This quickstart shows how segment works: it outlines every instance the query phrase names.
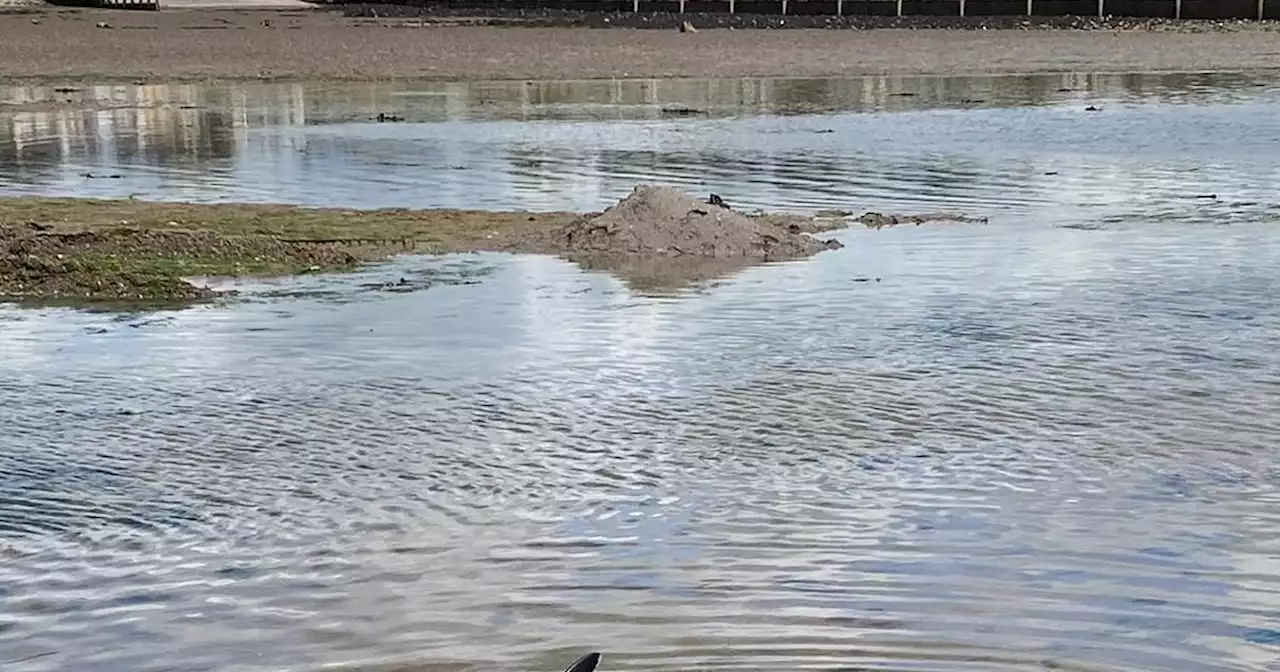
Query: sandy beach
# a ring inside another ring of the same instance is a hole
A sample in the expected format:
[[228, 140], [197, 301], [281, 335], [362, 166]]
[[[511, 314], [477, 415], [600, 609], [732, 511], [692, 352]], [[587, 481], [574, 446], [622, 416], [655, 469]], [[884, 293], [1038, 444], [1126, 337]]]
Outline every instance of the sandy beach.
[[356, 18], [325, 10], [235, 9], [173, 9], [160, 12], [61, 10], [0, 14], [0, 78], [11, 80], [154, 80], [335, 78], [340, 79], [426, 78], [431, 79], [555, 79], [633, 77], [825, 76], [1060, 72], [1069, 71], [1126, 72], [1280, 69], [1280, 51], [1274, 26], [1212, 31], [1092, 30], [713, 30], [687, 34], [680, 31], [459, 25], [466, 19]]

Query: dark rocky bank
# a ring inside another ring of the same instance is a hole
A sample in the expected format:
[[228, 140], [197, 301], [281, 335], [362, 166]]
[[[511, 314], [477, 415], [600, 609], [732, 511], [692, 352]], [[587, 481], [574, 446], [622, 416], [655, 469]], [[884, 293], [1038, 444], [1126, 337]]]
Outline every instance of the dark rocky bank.
[[476, 25], [650, 29], [679, 30], [686, 21], [697, 29], [841, 29], [863, 30], [886, 29], [931, 30], [1090, 30], [1216, 32], [1249, 29], [1276, 29], [1276, 22], [1239, 19], [1205, 20], [1109, 16], [1102, 18], [1094, 16], [932, 16], [928, 15], [898, 16], [806, 14], [774, 14], [650, 11], [595, 11], [575, 9], [466, 6], [423, 1], [404, 3], [331, 2], [324, 5], [349, 17], [370, 18], [415, 18]]

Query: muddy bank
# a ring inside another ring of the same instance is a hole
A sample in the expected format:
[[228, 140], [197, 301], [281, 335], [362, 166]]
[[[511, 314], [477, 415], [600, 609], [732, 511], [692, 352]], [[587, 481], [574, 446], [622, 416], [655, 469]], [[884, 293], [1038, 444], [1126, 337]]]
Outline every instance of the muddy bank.
[[193, 279], [211, 276], [275, 276], [350, 269], [400, 253], [441, 253], [492, 251], [557, 255], [588, 268], [608, 271], [635, 286], [674, 288], [729, 273], [754, 264], [807, 257], [841, 245], [808, 234], [847, 225], [842, 218], [742, 214], [715, 198], [701, 200], [668, 188], [640, 186], [625, 200], [599, 214], [517, 212], [305, 209], [282, 206], [206, 205], [77, 199], [14, 198], [0, 200], [0, 298], [13, 300], [146, 301], [188, 301], [212, 298], [217, 294]]
[[489, 248], [570, 222], [573, 214], [486, 213], [462, 211], [360, 211], [309, 209], [264, 205], [203, 205], [115, 200], [16, 198], [0, 200], [0, 298], [41, 301], [186, 301], [212, 298], [215, 293], [188, 278], [216, 276], [276, 276], [349, 269], [403, 252], [446, 252]]
[[[1051, 72], [1251, 71], [1280, 68], [1273, 24], [1242, 24], [1238, 29], [1209, 32], [1146, 30], [714, 30], [587, 30], [569, 27], [520, 28], [452, 25], [468, 17], [346, 18], [337, 11], [202, 10], [150, 12], [82, 11], [0, 14], [0, 79], [70, 82], [232, 79], [568, 79], [628, 77], [800, 77], [927, 74], [942, 75]], [[673, 18], [652, 16], [659, 26]], [[771, 21], [782, 18], [757, 16], [750, 20]]]
[[37, 222], [22, 225], [0, 224], [0, 297], [31, 300], [136, 301], [189, 301], [215, 297], [214, 291], [183, 279], [190, 276], [280, 275], [352, 268], [362, 261], [388, 256], [390, 247], [293, 242], [265, 236], [230, 236], [203, 230], [162, 230], [121, 227], [102, 230], [55, 231]]
[[450, 23], [498, 26], [616, 28], [678, 30], [686, 21], [698, 29], [765, 29], [769, 30], [820, 29], [875, 30], [880, 29], [933, 30], [1101, 30], [1181, 32], [1227, 32], [1243, 30], [1280, 30], [1280, 24], [1273, 21], [1258, 22], [1252, 19], [1180, 20], [1165, 18], [1074, 16], [889, 16], [811, 14], [764, 14], [712, 12], [614, 11], [593, 11], [551, 8], [468, 7], [444, 2], [417, 1], [401, 3], [337, 2], [324, 5], [349, 17], [372, 18], [418, 18]]

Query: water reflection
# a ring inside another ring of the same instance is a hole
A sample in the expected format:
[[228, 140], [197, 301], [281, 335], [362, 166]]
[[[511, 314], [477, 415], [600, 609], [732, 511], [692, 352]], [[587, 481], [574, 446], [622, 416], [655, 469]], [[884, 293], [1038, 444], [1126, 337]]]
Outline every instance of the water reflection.
[[[749, 270], [733, 282], [679, 300], [638, 298], [613, 281], [550, 258], [481, 256], [468, 261], [492, 269], [484, 282], [346, 302], [303, 298], [123, 319], [48, 311], [2, 312], [0, 406], [8, 415], [0, 443], [0, 513], [8, 561], [0, 564], [0, 651], [60, 654], [18, 669], [387, 669], [424, 663], [444, 669], [550, 669], [586, 645], [611, 651], [616, 670], [798, 669], [1268, 671], [1280, 589], [1268, 569], [1280, 479], [1269, 449], [1280, 434], [1272, 409], [1280, 395], [1280, 317], [1275, 300], [1280, 242], [1270, 224], [1164, 227], [1149, 219], [1140, 227], [1086, 232], [1039, 223], [843, 232], [848, 247], [805, 262]], [[459, 263], [402, 258], [404, 266]]]
[[[518, 122], [506, 102], [477, 107], [437, 95], [455, 111], [424, 124], [350, 121], [379, 110], [385, 85], [322, 87], [259, 85], [188, 89], [190, 105], [40, 111], [29, 100], [4, 114], [46, 130], [8, 136], [34, 151], [3, 165], [5, 190], [408, 205], [597, 207], [641, 178], [710, 187], [740, 206], [959, 209], [994, 215], [990, 224], [841, 231], [846, 248], [799, 263], [753, 268], [718, 286], [667, 298], [638, 296], [611, 278], [546, 257], [403, 258], [364, 277], [311, 277], [247, 288], [249, 301], [159, 315], [113, 316], [0, 308], [0, 661], [54, 651], [7, 670], [559, 669], [585, 646], [610, 652], [610, 669], [1114, 670], [1271, 672], [1279, 659], [1280, 585], [1275, 575], [1280, 473], [1273, 458], [1280, 401], [1279, 107], [1272, 90], [1229, 78], [1221, 91], [1120, 76], [1095, 115], [1061, 99], [1062, 77], [1035, 84], [1051, 98], [1040, 105], [946, 104], [886, 93], [873, 105], [789, 117], [733, 113], [670, 119], [665, 96], [589, 113], [563, 110], [570, 85], [549, 85], [528, 114], [572, 118]], [[376, 275], [463, 268], [483, 279], [405, 294], [360, 292]], [[59, 117], [97, 119], [94, 140], [57, 135]], [[811, 81], [791, 98], [826, 100]], [[744, 91], [749, 83], [707, 83], [704, 90]], [[87, 171], [121, 170], [121, 179], [79, 178]], [[490, 101], [528, 85], [491, 85]], [[421, 91], [472, 90], [434, 83]]]
[[[1186, 195], [1236, 193], [1238, 175], [1261, 184], [1274, 180], [1273, 144], [1280, 135], [1277, 95], [1268, 82], [1244, 75], [1064, 75], [955, 78], [895, 78], [452, 83], [153, 85], [79, 88], [9, 87], [0, 96], [0, 184], [8, 193], [58, 193], [213, 201], [281, 201], [317, 205], [596, 209], [627, 193], [636, 181], [656, 180], [721, 193], [741, 206], [791, 210], [924, 208], [1021, 209], [1023, 216], [1040, 216], [1044, 208], [1077, 210], [1089, 220], [1098, 204], [1140, 201], [1154, 189]], [[405, 123], [376, 123], [379, 112], [407, 119]], [[1100, 114], [1083, 112], [1085, 99], [1102, 106]]]

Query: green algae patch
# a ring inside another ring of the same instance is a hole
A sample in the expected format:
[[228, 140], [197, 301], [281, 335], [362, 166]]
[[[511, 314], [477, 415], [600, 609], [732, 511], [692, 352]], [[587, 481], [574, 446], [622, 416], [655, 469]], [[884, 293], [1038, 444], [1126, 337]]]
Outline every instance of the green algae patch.
[[216, 297], [219, 293], [189, 280], [198, 277], [266, 277], [347, 270], [405, 252], [445, 253], [477, 250], [520, 249], [521, 241], [572, 221], [573, 214], [446, 210], [373, 210], [316, 209], [274, 205], [159, 203], [129, 199], [113, 200], [25, 197], [0, 199], [0, 299], [42, 302], [194, 301]]

